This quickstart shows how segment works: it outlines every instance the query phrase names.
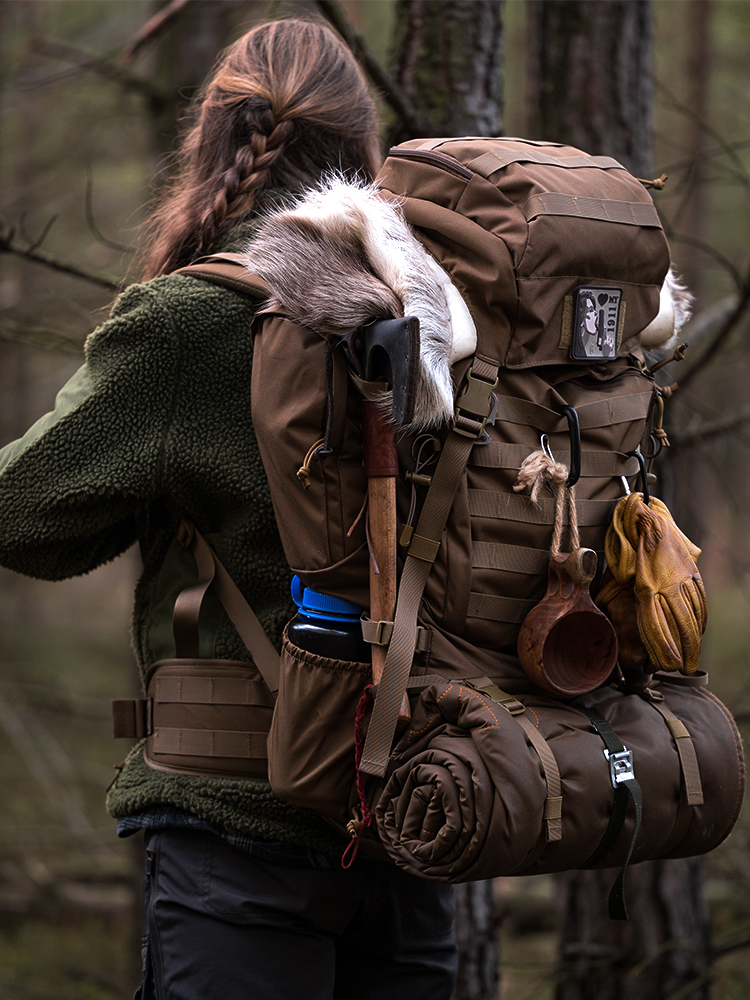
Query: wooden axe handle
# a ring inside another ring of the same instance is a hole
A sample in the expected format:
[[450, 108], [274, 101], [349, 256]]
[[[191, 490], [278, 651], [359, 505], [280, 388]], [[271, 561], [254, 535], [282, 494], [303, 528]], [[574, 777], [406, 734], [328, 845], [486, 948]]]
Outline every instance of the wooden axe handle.
[[[375, 621], [394, 621], [397, 593], [397, 534], [396, 479], [398, 472], [398, 460], [395, 439], [395, 428], [381, 407], [369, 400], [361, 400], [364, 468], [368, 483], [368, 514], [370, 538], [374, 560], [370, 560], [370, 617]], [[373, 682], [379, 684], [387, 652], [386, 647], [372, 645]], [[405, 694], [399, 717], [402, 722], [410, 719], [408, 700]], [[374, 563], [379, 568], [376, 574]]]

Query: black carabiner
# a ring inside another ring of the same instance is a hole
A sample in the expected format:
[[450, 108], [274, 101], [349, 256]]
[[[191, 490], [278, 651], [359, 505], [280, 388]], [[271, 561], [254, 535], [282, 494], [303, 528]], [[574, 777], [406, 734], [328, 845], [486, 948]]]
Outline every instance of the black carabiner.
[[635, 457], [638, 463], [640, 471], [641, 487], [641, 491], [644, 503], [648, 506], [650, 499], [650, 495], [648, 487], [645, 460], [643, 455], [640, 450], [637, 450], [626, 453], [630, 457]]
[[569, 475], [565, 485], [570, 488], [577, 483], [581, 474], [581, 439], [578, 415], [574, 407], [565, 405], [559, 408], [559, 412], [566, 417], [568, 423], [570, 439], [570, 458]]

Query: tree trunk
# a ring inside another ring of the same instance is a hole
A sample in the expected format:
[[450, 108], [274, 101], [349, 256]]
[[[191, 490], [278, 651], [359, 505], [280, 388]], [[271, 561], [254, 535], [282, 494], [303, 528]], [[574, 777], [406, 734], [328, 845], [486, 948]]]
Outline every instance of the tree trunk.
[[615, 873], [611, 870], [572, 872], [558, 877], [562, 927], [560, 976], [555, 1000], [665, 1000], [679, 996], [680, 1000], [705, 1000], [709, 995], [708, 946], [708, 920], [702, 896], [702, 859], [691, 858], [677, 861], [647, 862], [634, 866], [627, 874], [627, 897], [630, 920], [625, 924], [607, 920], [606, 901]]
[[[502, 130], [502, 0], [397, 0], [392, 63], [392, 74], [419, 117], [428, 123], [428, 136], [497, 135]], [[459, 974], [453, 1000], [497, 1000], [499, 984], [497, 937], [493, 919], [493, 888], [491, 882], [457, 885], [457, 908], [456, 923], [459, 948]], [[395, 125], [389, 138], [394, 144], [414, 137], [403, 126]]]
[[[652, 13], [650, 0], [531, 0], [529, 6], [529, 91], [536, 114], [535, 137], [572, 144], [594, 154], [613, 156], [639, 176], [653, 176], [652, 91]], [[610, 870], [567, 873], [556, 878], [562, 919], [562, 954], [563, 970], [555, 1000], [663, 1000], [679, 992], [680, 1000], [707, 998], [708, 927], [701, 895], [702, 859], [637, 864], [627, 873], [628, 923], [607, 920], [606, 901], [615, 873]]]
[[[502, 0], [397, 0], [393, 52], [393, 75], [420, 118], [429, 124], [430, 135], [447, 137], [461, 135], [497, 135], [502, 127]], [[392, 142], [401, 142], [415, 137], [396, 125], [390, 137]]]
[[499, 988], [498, 950], [493, 885], [491, 881], [460, 884], [456, 888], [456, 933], [459, 950], [459, 964], [458, 977], [452, 1000], [497, 1000]]
[[613, 156], [638, 176], [647, 176], [652, 167], [653, 142], [652, 85], [652, 6], [650, 0], [529, 0], [528, 7], [529, 120], [534, 138], [571, 144], [593, 154]]

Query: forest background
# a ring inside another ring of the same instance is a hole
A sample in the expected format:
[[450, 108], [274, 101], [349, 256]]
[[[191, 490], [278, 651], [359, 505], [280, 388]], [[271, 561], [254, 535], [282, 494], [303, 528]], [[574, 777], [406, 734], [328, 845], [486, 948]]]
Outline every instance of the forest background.
[[[1, 0], [0, 22], [0, 445], [15, 438], [51, 406], [55, 393], [82, 361], [82, 342], [103, 316], [128, 271], [131, 244], [155, 175], [164, 170], [180, 108], [207, 72], [219, 47], [262, 18], [297, 11], [320, 13], [317, 4], [195, 0], [149, 41], [138, 35], [160, 5], [148, 0]], [[109, 700], [137, 693], [137, 680], [128, 640], [128, 618], [138, 559], [132, 551], [117, 563], [65, 584], [41, 583], [0, 571], [0, 1000], [129, 997], [138, 981], [140, 859], [137, 844], [117, 841], [102, 802], [116, 762], [126, 751], [109, 739]], [[748, 475], [750, 330], [739, 310], [750, 288], [750, 5], [742, 0], [654, 0], [656, 176], [669, 173], [668, 185], [655, 195], [677, 264], [697, 296], [688, 360], [669, 374], [684, 386], [671, 402], [668, 423], [672, 445], [664, 470], [664, 487], [679, 497], [678, 521], [703, 550], [701, 568], [709, 593], [710, 619], [701, 665], [711, 673], [712, 688], [746, 725], [750, 719], [750, 683], [744, 670], [750, 630], [750, 479]], [[488, 926], [501, 936], [502, 996], [507, 1000], [553, 997], [559, 976], [559, 922], [553, 878], [497, 880]], [[750, 998], [746, 948], [750, 939], [750, 820], [744, 815], [737, 832], [707, 860], [705, 887], [713, 958], [704, 986], [716, 1000]], [[529, 2], [509, 0], [504, 4], [504, 134], [537, 138], [532, 61], [528, 57]], [[394, 0], [351, 0], [342, 6], [374, 57], [387, 68], [392, 58]], [[703, 357], [722, 330], [727, 334], [700, 366], [690, 359]], [[383, 105], [384, 133], [393, 127], [392, 113]]]

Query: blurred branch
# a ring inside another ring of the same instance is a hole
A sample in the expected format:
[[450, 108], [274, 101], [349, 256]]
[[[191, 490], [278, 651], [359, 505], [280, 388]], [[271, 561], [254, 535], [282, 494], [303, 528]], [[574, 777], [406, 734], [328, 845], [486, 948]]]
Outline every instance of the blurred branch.
[[83, 343], [59, 331], [38, 326], [34, 326], [2, 317], [0, 321], [0, 340], [26, 343], [45, 349], [73, 355], [81, 355], [83, 348]]
[[733, 951], [739, 950], [750, 946], [750, 930], [746, 930], [728, 936], [714, 945], [711, 950], [714, 959], [720, 956], [725, 955]]
[[698, 372], [707, 367], [719, 352], [746, 314], [750, 305], [750, 275], [749, 273], [740, 286], [741, 293], [738, 297], [735, 306], [727, 316], [701, 356], [691, 367], [680, 380], [681, 391], [693, 380]]
[[[22, 245], [16, 241], [14, 228], [10, 227], [0, 217], [0, 253], [10, 253], [41, 264], [52, 269], [90, 282], [118, 293], [123, 289], [124, 284], [61, 261], [39, 248], [39, 240], [30, 247]], [[49, 224], [45, 231], [49, 232]]]
[[[28, 769], [41, 787], [47, 799], [55, 805], [64, 818], [67, 826], [74, 835], [87, 840], [95, 838], [96, 832], [87, 818], [60, 780], [61, 774], [55, 772], [30, 735], [21, 715], [0, 694], [0, 726]], [[55, 754], [60, 751], [59, 745], [55, 745]]]
[[124, 253], [134, 253], [134, 248], [108, 239], [99, 229], [95, 219], [93, 208], [93, 192], [94, 186], [93, 171], [89, 163], [87, 165], [87, 180], [85, 202], [87, 224], [92, 234], [100, 243], [109, 248]]
[[665, 85], [655, 78], [654, 85], [657, 92], [676, 110], [695, 123], [708, 135], [714, 140], [721, 151], [727, 155], [734, 164], [737, 178], [746, 186], [750, 186], [750, 178], [744, 164], [731, 143], [727, 142], [724, 137], [711, 126], [709, 122], [687, 105], [680, 101]]
[[674, 231], [669, 225], [665, 223], [664, 228], [670, 242], [688, 245], [700, 250], [717, 262], [728, 274], [739, 291], [744, 287], [745, 279], [733, 263], [718, 250], [710, 244], [700, 239], [687, 234]]
[[[117, 83], [125, 89], [135, 92], [146, 98], [153, 107], [162, 108], [168, 103], [168, 95], [152, 81], [131, 71], [118, 60], [110, 56], [94, 53], [65, 41], [45, 39], [31, 41], [35, 52], [48, 57], [68, 60], [73, 63], [73, 73], [80, 73], [90, 71]], [[55, 80], [46, 79], [43, 84], [47, 84]]]
[[704, 424], [689, 432], [682, 434], [669, 429], [670, 446], [674, 448], [689, 447], [702, 443], [739, 429], [750, 422], [750, 408], [712, 423]]
[[123, 65], [129, 65], [143, 46], [152, 41], [175, 19], [191, 0], [170, 0], [162, 9], [148, 20], [137, 33], [130, 45], [123, 49], [120, 58]]
[[356, 56], [360, 59], [366, 72], [374, 84], [382, 93], [384, 99], [407, 128], [415, 135], [425, 134], [428, 126], [422, 121], [409, 100], [396, 82], [383, 68], [366, 47], [363, 39], [354, 28], [338, 0], [316, 0], [316, 5], [324, 16], [336, 29]]

